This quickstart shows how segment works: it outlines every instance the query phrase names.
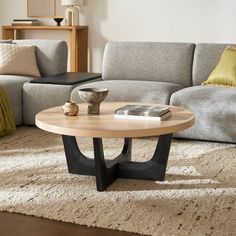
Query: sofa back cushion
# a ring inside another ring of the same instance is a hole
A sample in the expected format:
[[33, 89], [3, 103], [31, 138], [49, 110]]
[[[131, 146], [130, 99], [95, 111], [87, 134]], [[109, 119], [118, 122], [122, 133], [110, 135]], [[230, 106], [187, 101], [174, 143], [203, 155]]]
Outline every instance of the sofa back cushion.
[[14, 41], [16, 44], [23, 45], [35, 45], [36, 47], [36, 57], [39, 70], [41, 74], [41, 76], [49, 76], [64, 73], [67, 71], [67, 46], [66, 42], [59, 40], [16, 40]]
[[140, 80], [151, 81], [172, 82], [180, 84], [184, 86], [190, 86], [192, 78], [192, 65], [194, 49], [195, 45], [188, 43], [170, 43], [148, 42], [111, 42], [106, 45], [104, 53], [102, 74], [104, 80]]
[[193, 65], [193, 85], [200, 85], [205, 81], [207, 80], [209, 76], [216, 66], [220, 60], [222, 54], [227, 45], [228, 44], [212, 44], [200, 43], [202, 44], [197, 44], [195, 49]]

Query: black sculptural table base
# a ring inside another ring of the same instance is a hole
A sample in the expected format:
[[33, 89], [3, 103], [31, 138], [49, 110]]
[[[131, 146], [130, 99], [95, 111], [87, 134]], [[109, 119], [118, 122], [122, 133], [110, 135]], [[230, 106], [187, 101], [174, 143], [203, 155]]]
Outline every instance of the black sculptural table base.
[[62, 135], [69, 173], [75, 174], [88, 175], [96, 176], [96, 183], [98, 191], [103, 191], [110, 185], [118, 178], [137, 179], [150, 180], [163, 181], [165, 176], [166, 168], [168, 159], [172, 136], [172, 134], [167, 134], [159, 136], [158, 141], [153, 157], [149, 160], [145, 162], [132, 162], [131, 160], [132, 138], [124, 138], [124, 145], [120, 155], [112, 160], [105, 160], [104, 155], [103, 149], [102, 138], [93, 138], [94, 155], [95, 159], [91, 159], [82, 154], [79, 148], [75, 137]]

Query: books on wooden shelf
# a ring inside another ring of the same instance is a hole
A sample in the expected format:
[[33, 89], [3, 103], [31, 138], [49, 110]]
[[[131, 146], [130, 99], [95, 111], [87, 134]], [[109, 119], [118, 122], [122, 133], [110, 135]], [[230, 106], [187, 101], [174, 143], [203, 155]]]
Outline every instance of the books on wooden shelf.
[[168, 106], [157, 106], [139, 105], [127, 105], [115, 110], [114, 118], [129, 119], [150, 120], [161, 121], [171, 116], [171, 111], [170, 111]]
[[12, 23], [12, 26], [36, 26], [40, 25], [40, 21], [37, 19], [14, 19]]

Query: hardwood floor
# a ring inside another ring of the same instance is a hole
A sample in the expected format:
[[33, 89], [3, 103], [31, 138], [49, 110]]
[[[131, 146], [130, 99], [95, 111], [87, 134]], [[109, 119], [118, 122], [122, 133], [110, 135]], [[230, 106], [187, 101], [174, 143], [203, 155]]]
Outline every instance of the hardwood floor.
[[81, 226], [73, 224], [60, 222], [51, 220], [18, 214], [10, 213], [0, 212], [0, 235], [3, 236], [62, 236], [104, 236], [137, 236], [138, 234], [116, 231], [103, 229], [101, 228], [90, 228], [85, 226]]

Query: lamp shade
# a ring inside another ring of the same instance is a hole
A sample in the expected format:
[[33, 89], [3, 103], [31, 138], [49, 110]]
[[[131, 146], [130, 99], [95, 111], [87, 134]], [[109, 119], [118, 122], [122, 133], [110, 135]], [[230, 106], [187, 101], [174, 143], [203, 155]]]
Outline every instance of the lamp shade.
[[83, 5], [83, 0], [61, 0], [61, 5], [64, 6], [79, 6]]

